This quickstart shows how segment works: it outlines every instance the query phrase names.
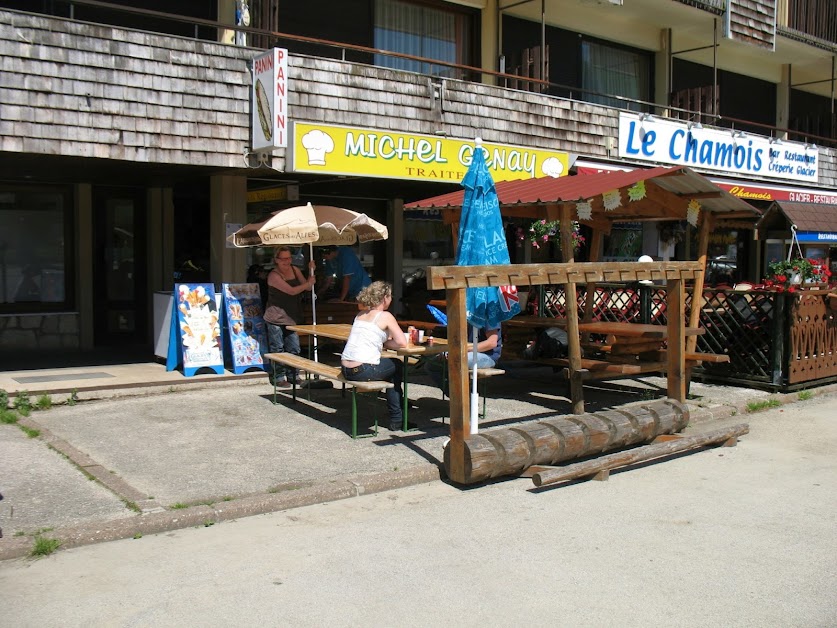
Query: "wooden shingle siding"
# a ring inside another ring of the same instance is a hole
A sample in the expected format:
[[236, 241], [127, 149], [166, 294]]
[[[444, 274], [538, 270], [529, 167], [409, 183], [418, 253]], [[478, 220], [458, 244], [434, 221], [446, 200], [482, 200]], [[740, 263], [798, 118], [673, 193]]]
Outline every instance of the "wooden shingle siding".
[[243, 150], [249, 143], [249, 60], [254, 51], [224, 45], [10, 12], [0, 12], [0, 34], [2, 85], [2, 127], [0, 150], [94, 157], [156, 163], [241, 167]]
[[733, 39], [773, 50], [775, 44], [776, 16], [776, 0], [729, 0], [729, 36]]

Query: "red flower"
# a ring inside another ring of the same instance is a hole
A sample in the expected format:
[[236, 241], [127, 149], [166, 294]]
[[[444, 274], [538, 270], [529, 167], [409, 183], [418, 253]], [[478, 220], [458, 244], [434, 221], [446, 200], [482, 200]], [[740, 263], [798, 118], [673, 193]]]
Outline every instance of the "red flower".
[[779, 293], [784, 292], [785, 289], [784, 286], [780, 285], [777, 285], [776, 288]]
[[792, 285], [789, 287], [788, 288], [788, 292], [791, 293], [795, 293], [796, 291], [796, 287]]
[[784, 283], [788, 280], [787, 276], [783, 275], [776, 275], [775, 280], [779, 283]]

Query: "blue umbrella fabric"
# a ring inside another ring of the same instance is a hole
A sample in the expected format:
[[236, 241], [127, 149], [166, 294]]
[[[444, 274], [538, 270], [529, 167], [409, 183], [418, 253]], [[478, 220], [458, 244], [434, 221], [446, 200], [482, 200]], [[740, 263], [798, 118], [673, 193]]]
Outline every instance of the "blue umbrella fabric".
[[[465, 191], [461, 213], [456, 258], [456, 265], [488, 265], [509, 264], [510, 260], [496, 192], [493, 180], [485, 162], [484, 153], [478, 139], [471, 164], [462, 182]], [[467, 288], [466, 303], [468, 323], [479, 328], [498, 328], [502, 322], [520, 313], [519, 300], [515, 286]]]
[[426, 307], [431, 314], [441, 325], [446, 326], [448, 322], [447, 315], [433, 305], [427, 304]]
[[[493, 180], [486, 164], [481, 142], [477, 138], [471, 164], [462, 182], [465, 191], [461, 213], [456, 258], [456, 265], [488, 265], [511, 264], [497, 196]], [[473, 327], [474, 374], [472, 380], [470, 433], [477, 434], [478, 403], [476, 362], [478, 330], [482, 328], [493, 329], [499, 328], [502, 322], [520, 313], [519, 300], [515, 286], [467, 288], [466, 295], [466, 306], [467, 320]]]

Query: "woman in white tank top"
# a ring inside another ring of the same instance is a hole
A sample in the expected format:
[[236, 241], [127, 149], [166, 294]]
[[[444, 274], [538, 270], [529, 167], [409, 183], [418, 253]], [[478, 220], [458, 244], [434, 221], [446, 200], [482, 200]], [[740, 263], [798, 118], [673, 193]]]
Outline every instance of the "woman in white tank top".
[[347, 379], [354, 381], [392, 381], [395, 388], [385, 390], [391, 430], [395, 431], [403, 428], [402, 401], [402, 379], [400, 365], [396, 360], [380, 357], [383, 348], [396, 349], [408, 346], [407, 339], [393, 315], [387, 310], [392, 301], [392, 287], [388, 282], [377, 281], [361, 290], [356, 299], [364, 309], [355, 318], [352, 329], [341, 356], [342, 375]]

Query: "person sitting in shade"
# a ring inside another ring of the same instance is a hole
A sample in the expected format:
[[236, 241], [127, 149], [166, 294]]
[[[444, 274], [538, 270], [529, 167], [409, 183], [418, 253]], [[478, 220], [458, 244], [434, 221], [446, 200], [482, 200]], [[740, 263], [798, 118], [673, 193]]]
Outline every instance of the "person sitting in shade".
[[[500, 328], [492, 329], [480, 328], [477, 335], [478, 341], [477, 345], [476, 364], [478, 369], [493, 368], [499, 359], [502, 351], [502, 340]], [[438, 387], [443, 391], [444, 395], [449, 396], [447, 354], [443, 353], [431, 360], [428, 366], [428, 371], [431, 377]], [[469, 371], [474, 368], [474, 353], [472, 349], [467, 352], [467, 363]], [[474, 333], [474, 327], [468, 324], [468, 336], [469, 342], [473, 342]]]
[[[328, 268], [334, 268], [334, 272], [328, 276], [339, 278], [339, 293], [336, 300], [340, 301], [355, 300], [361, 289], [368, 286], [372, 283], [370, 278], [352, 249], [347, 246], [330, 246], [325, 248], [323, 259], [328, 273]], [[326, 286], [325, 291], [331, 286]]]
[[383, 348], [394, 349], [406, 347], [408, 343], [406, 336], [391, 313], [387, 311], [392, 301], [392, 285], [386, 282], [376, 281], [361, 290], [356, 298], [363, 309], [355, 317], [349, 337], [341, 355], [341, 373], [349, 381], [391, 381], [395, 387], [386, 390], [386, 400], [389, 417], [389, 430], [396, 431], [403, 428], [402, 402], [403, 398], [401, 363], [393, 359], [380, 357]]

